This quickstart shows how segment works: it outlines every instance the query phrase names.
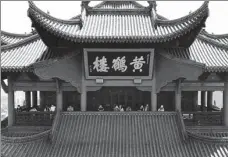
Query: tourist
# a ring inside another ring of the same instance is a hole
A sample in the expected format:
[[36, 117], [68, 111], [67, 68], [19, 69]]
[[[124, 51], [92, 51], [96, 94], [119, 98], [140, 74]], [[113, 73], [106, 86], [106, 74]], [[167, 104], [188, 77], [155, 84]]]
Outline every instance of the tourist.
[[20, 105], [18, 105], [17, 108], [17, 112], [21, 112], [22, 110], [22, 109]]
[[126, 109], [126, 111], [131, 111], [132, 110], [130, 106], [129, 105]]
[[119, 105], [115, 105], [114, 111], [120, 111], [120, 110], [118, 106]]
[[149, 111], [149, 106], [150, 105], [146, 104], [146, 108], [145, 106], [144, 111]]
[[98, 110], [99, 111], [104, 111], [104, 109], [103, 105], [99, 105]]
[[36, 112], [38, 110], [35, 108], [33, 108], [28, 111], [31, 111]]
[[70, 105], [69, 107], [68, 105], [67, 111], [70, 112], [74, 111], [74, 108]]
[[140, 107], [140, 111], [144, 111], [144, 106], [142, 104]]
[[164, 110], [164, 106], [162, 104], [158, 110], [159, 111], [163, 112]]
[[55, 111], [56, 107], [53, 105], [51, 105], [50, 111], [53, 112]]
[[124, 110], [123, 106], [120, 110], [122, 113]]
[[102, 105], [99, 105], [98, 111], [104, 111], [104, 109]]
[[48, 106], [47, 104], [44, 110], [44, 111], [49, 112], [50, 112], [50, 108]]

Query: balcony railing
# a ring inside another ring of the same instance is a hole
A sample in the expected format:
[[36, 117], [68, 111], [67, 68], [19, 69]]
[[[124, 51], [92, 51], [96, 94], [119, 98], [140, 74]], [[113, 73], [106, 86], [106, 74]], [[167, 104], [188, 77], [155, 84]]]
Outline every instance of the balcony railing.
[[182, 113], [184, 120], [185, 125], [190, 126], [218, 126], [223, 124], [223, 117], [222, 112], [182, 112]]
[[18, 125], [35, 126], [48, 126], [52, 125], [53, 120], [55, 115], [55, 112], [41, 112], [31, 111], [29, 112], [16, 112], [15, 124]]

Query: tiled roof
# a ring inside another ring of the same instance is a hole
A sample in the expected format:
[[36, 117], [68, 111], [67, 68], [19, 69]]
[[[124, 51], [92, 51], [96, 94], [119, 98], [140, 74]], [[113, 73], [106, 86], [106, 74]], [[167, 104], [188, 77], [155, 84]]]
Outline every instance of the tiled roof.
[[2, 136], [11, 137], [21, 137], [34, 135], [51, 129], [51, 127], [49, 126], [10, 126], [12, 127], [8, 127], [1, 130], [1, 134]]
[[3, 31], [1, 31], [1, 42], [3, 45], [12, 44], [20, 41], [33, 35], [32, 33], [28, 34], [16, 34]]
[[210, 40], [209, 38], [202, 35], [198, 35], [198, 36], [190, 47], [185, 49], [177, 48], [170, 49], [166, 49], [167, 52], [173, 56], [184, 59], [191, 60], [197, 62], [202, 63], [206, 65], [204, 70], [208, 72], [228, 72], [228, 46], [218, 43], [216, 43]]
[[222, 144], [204, 143], [190, 138], [185, 140], [181, 136], [180, 124], [178, 118], [177, 113], [173, 112], [94, 112], [66, 112], [61, 115], [60, 125], [55, 136], [56, 136], [56, 140], [52, 142], [47, 139], [41, 139], [37, 141], [26, 143], [12, 143], [2, 142], [2, 154], [6, 156], [29, 157], [31, 156], [36, 157], [64, 157], [62, 156], [71, 157], [83, 157], [87, 156], [100, 157], [129, 157], [191, 157], [228, 157], [228, 144]]
[[[202, 35], [198, 35], [198, 36], [190, 47], [186, 49], [179, 48], [175, 49], [174, 48], [170, 49], [166, 49], [167, 52], [173, 56], [179, 58], [190, 60], [197, 62], [202, 63], [206, 65], [204, 70], [210, 72], [228, 72], [228, 48], [224, 45], [212, 41], [206, 37]], [[2, 46], [1, 61], [2, 71], [12, 71], [33, 70], [29, 69], [33, 63], [49, 59], [60, 55], [56, 52], [50, 51], [45, 51], [46, 47], [40, 38], [37, 37], [35, 41], [32, 37], [28, 40], [24, 41], [24, 40], [20, 42], [15, 44], [11, 44], [7, 46]], [[35, 51], [33, 50], [35, 47]]]
[[[182, 18], [174, 20], [164, 20], [156, 19], [156, 22], [154, 21], [150, 11], [148, 11], [148, 7], [141, 12], [135, 12], [131, 9], [127, 11], [128, 13], [121, 14], [121, 8], [117, 14], [111, 13], [111, 14], [104, 12], [100, 14], [101, 9], [100, 8], [96, 14], [96, 8], [90, 13], [82, 20], [77, 19], [73, 20], [60, 20], [53, 17], [45, 13], [35, 6], [33, 2], [29, 1], [29, 7], [28, 14], [33, 23], [39, 24], [38, 25], [54, 35], [63, 39], [80, 43], [83, 42], [114, 42], [118, 43], [137, 42], [154, 43], [161, 42], [165, 42], [176, 39], [192, 30], [193, 29], [202, 25], [206, 19], [208, 15], [208, 2], [205, 2], [199, 9], [192, 13]], [[156, 23], [156, 28], [154, 27], [154, 23]]]
[[2, 72], [10, 70], [11, 71], [18, 71], [25, 70], [29, 71], [30, 65], [31, 65], [35, 62], [40, 60], [43, 55], [46, 51], [46, 46], [40, 38], [39, 35], [33, 35], [19, 42], [12, 44], [6, 45], [1, 47], [1, 68]]
[[203, 29], [202, 28], [201, 34], [204, 35], [213, 40], [219, 42], [223, 44], [228, 45], [228, 34], [219, 34], [221, 35], [215, 34], [210, 34]]

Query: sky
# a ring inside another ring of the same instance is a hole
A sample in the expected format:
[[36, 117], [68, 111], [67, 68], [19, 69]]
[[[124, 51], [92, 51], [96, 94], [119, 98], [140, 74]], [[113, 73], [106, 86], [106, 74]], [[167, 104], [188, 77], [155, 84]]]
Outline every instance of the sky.
[[[1, 30], [13, 33], [27, 33], [31, 32], [31, 21], [27, 15], [28, 5], [28, 1], [1, 1]], [[227, 34], [228, 32], [228, 1], [211, 1], [209, 4], [209, 8], [210, 12], [209, 16], [206, 22], [206, 29], [209, 33], [220, 34]], [[176, 19], [185, 16], [199, 8], [203, 3], [203, 1], [157, 1], [157, 13], [169, 19]], [[49, 11], [51, 16], [62, 19], [69, 19], [81, 13], [80, 1], [35, 1], [34, 3], [42, 10], [45, 12]], [[102, 1], [93, 1], [88, 5], [93, 6], [101, 2]], [[146, 6], [149, 4], [145, 1], [138, 2]], [[221, 93], [217, 96], [220, 104], [221, 103], [220, 98], [221, 100]], [[1, 95], [6, 95], [2, 89], [1, 90]]]
[[[31, 32], [31, 21], [27, 15], [28, 5], [28, 1], [1, 1], [1, 30], [14, 33], [23, 33], [27, 32], [27, 33]], [[227, 18], [228, 12], [228, 1], [210, 1], [209, 6], [210, 14], [206, 22], [206, 29], [209, 33], [220, 34], [228, 33], [228, 22]], [[80, 14], [81, 8], [80, 6], [81, 2], [79, 1], [35, 1], [35, 3], [39, 8], [45, 12], [49, 11], [50, 15], [62, 19], [69, 19], [79, 14]], [[202, 5], [203, 1], [157, 1], [157, 12], [165, 17], [169, 19], [175, 19], [184, 16], [188, 15], [190, 11], [192, 12], [199, 8]], [[93, 6], [99, 3], [99, 1], [94, 1], [90, 3], [90, 6]], [[145, 1], [138, 2], [146, 6], [149, 4]]]

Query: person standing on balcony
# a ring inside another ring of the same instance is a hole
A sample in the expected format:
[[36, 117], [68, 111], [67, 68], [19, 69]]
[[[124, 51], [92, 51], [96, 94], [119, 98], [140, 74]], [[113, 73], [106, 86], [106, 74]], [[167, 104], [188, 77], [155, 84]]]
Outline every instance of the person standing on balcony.
[[98, 111], [104, 111], [104, 109], [102, 105], [99, 105]]
[[164, 106], [162, 104], [158, 110], [159, 111], [164, 112], [165, 110], [164, 111]]

